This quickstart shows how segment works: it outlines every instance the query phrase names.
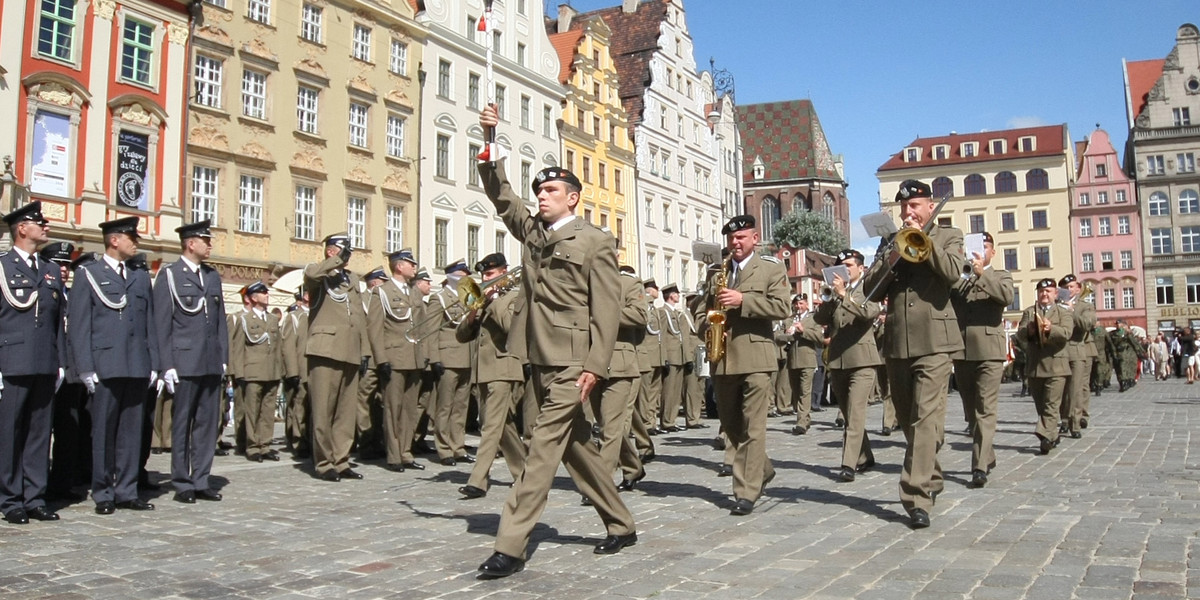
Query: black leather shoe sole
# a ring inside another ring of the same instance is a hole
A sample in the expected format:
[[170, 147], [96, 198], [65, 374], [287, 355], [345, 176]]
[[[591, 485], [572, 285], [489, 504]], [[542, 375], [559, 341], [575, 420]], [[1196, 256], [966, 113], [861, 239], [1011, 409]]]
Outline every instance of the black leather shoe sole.
[[331, 470], [319, 476], [319, 478], [325, 481], [330, 482], [339, 482], [341, 479], [340, 475], [336, 472]]
[[221, 501], [223, 497], [220, 493], [209, 490], [199, 490], [194, 493], [196, 499], [200, 500], [216, 502], [217, 501]]
[[842, 467], [838, 474], [838, 479], [843, 482], [851, 482], [855, 481], [856, 477], [854, 469], [847, 467]]
[[4, 520], [12, 524], [22, 525], [29, 523], [28, 515], [24, 509], [17, 508], [9, 511], [10, 512], [4, 514]]
[[173, 500], [177, 502], [188, 504], [194, 504], [196, 500], [194, 492], [187, 491], [185, 492], [179, 492], [174, 495]]
[[424, 465], [414, 462], [408, 463], [402, 463], [401, 465], [404, 469], [421, 470], [425, 470], [426, 467]]
[[754, 505], [751, 501], [744, 499], [738, 499], [730, 511], [730, 515], [743, 516], [748, 515], [753, 512]]
[[981, 488], [986, 486], [988, 479], [986, 473], [977, 470], [973, 472], [971, 483], [970, 481], [970, 486], [974, 488]]
[[635, 532], [627, 535], [609, 535], [601, 542], [594, 547], [594, 554], [615, 554], [625, 547], [634, 545], [637, 541], [637, 536]]
[[142, 511], [153, 511], [155, 508], [153, 504], [140, 500], [130, 500], [132, 501], [116, 502], [115, 507], [125, 510]]
[[58, 514], [49, 510], [44, 507], [37, 507], [27, 511], [27, 516], [28, 518], [40, 521], [57, 521], [61, 519]]
[[621, 483], [617, 487], [618, 491], [633, 491], [638, 483], [646, 477], [646, 472], [644, 468], [639, 473], [639, 474], [632, 479], [623, 479]]

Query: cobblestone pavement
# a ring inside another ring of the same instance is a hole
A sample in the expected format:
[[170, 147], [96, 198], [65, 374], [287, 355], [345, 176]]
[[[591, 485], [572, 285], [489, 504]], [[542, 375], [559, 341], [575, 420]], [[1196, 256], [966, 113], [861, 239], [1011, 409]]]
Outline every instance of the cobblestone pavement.
[[[613, 556], [595, 556], [590, 550], [605, 533], [593, 509], [584, 506], [562, 468], [535, 536], [527, 570], [504, 580], [479, 580], [474, 569], [488, 556], [510, 478], [501, 460], [492, 468], [496, 484], [485, 499], [461, 501], [455, 489], [465, 483], [469, 465], [393, 473], [372, 462], [360, 466], [366, 480], [325, 483], [312, 478], [306, 465], [288, 461], [260, 464], [219, 456], [213, 470], [225, 499], [219, 503], [178, 504], [161, 490], [155, 512], [96, 516], [89, 501], [61, 509], [62, 521], [18, 526], [0, 524], [0, 594], [5, 598], [518, 598], [928, 598], [1019, 599], [1200, 598], [1200, 553], [1193, 552], [1200, 523], [1200, 472], [1191, 425], [1200, 419], [1200, 387], [1146, 380], [1128, 393], [1093, 397], [1091, 426], [1080, 440], [1067, 439], [1049, 456], [1037, 456], [1032, 400], [1015, 396], [1016, 384], [1003, 385], [997, 443], [998, 464], [986, 489], [969, 489], [970, 448], [957, 395], [949, 397], [946, 444], [940, 455], [947, 479], [928, 530], [910, 531], [897, 498], [903, 435], [880, 437], [881, 406], [871, 406], [868, 423], [879, 467], [848, 484], [834, 481], [842, 436], [832, 426], [835, 410], [820, 412], [808, 436], [791, 436], [788, 418], [770, 419], [768, 449], [779, 473], [750, 517], [729, 516], [731, 480], [715, 476], [722, 455], [709, 446], [716, 427], [656, 437], [658, 458], [648, 465], [649, 477], [637, 491], [623, 495], [638, 523], [639, 543]], [[156, 454], [149, 465], [161, 481], [168, 470], [168, 456]]]

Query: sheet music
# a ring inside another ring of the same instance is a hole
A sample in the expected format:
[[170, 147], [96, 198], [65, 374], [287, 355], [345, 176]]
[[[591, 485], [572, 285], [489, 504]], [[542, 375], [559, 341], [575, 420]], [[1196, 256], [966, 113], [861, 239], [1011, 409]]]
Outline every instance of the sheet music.
[[879, 212], [864, 215], [860, 217], [860, 221], [869, 235], [873, 237], [886, 237], [896, 233], [898, 229], [889, 213], [883, 212]]
[[844, 265], [837, 265], [823, 268], [823, 274], [826, 284], [832, 287], [835, 275], [841, 277], [846, 284], [849, 284], [850, 279], [847, 267]]
[[964, 236], [964, 252], [967, 260], [973, 260], [977, 253], [981, 258], [984, 253], [984, 237], [983, 233], [972, 233]]

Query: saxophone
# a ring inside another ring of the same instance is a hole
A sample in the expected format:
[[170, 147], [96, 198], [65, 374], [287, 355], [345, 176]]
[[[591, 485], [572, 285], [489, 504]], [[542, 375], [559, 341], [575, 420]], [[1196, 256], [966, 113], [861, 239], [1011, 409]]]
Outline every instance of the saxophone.
[[[714, 305], [706, 314], [708, 328], [705, 333], [705, 340], [707, 355], [710, 362], [714, 363], [721, 361], [725, 354], [726, 313], [727, 308], [716, 299]], [[732, 253], [722, 264], [721, 270], [714, 276], [713, 287], [714, 300], [727, 286], [732, 257]]]

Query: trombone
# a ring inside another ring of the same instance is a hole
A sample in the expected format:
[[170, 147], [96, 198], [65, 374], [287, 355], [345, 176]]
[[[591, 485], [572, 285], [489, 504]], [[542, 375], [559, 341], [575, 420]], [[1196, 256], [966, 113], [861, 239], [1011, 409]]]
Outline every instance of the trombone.
[[891, 240], [880, 246], [876, 259], [884, 258], [888, 259], [894, 249], [897, 259], [889, 259], [886, 269], [886, 273], [866, 295], [864, 304], [871, 301], [882, 288], [891, 283], [895, 268], [901, 260], [911, 263], [922, 263], [927, 261], [931, 255], [933, 248], [929, 233], [936, 222], [936, 218], [946, 204], [953, 196], [953, 191], [942, 197], [931, 214], [928, 220], [922, 228], [908, 227], [902, 228], [894, 234]]
[[[473, 277], [463, 277], [456, 286], [458, 298], [456, 302], [435, 313], [429, 315], [409, 329], [404, 335], [409, 342], [419, 343], [438, 332], [443, 327], [443, 312], [450, 321], [457, 323], [470, 311], [483, 309], [495, 299], [519, 286], [522, 279], [522, 267], [518, 266], [504, 274], [479, 284]], [[450, 316], [452, 311], [459, 313], [457, 317]]]

